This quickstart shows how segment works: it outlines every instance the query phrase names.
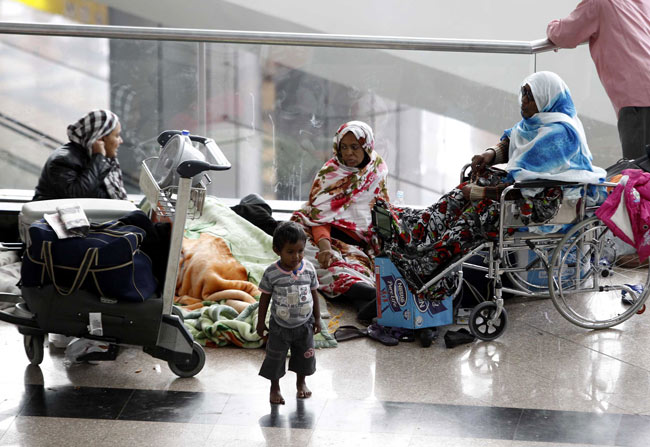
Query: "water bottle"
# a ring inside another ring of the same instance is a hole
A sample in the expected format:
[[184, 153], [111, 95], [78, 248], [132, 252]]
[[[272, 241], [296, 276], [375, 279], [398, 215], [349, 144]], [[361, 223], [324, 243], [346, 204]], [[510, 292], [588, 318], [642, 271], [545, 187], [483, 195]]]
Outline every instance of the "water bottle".
[[404, 193], [402, 190], [398, 190], [396, 193], [396, 198], [393, 204], [398, 207], [403, 207], [405, 206], [404, 197]]
[[[190, 138], [190, 130], [181, 130], [181, 147], [180, 158], [178, 159], [178, 163], [190, 160], [196, 160], [205, 161], [205, 157], [201, 151], [196, 147]], [[207, 177], [206, 173], [199, 173], [192, 178], [192, 187], [198, 187], [204, 177]]]
[[181, 131], [182, 139], [184, 142], [184, 144], [188, 144], [191, 146], [193, 146], [191, 141], [190, 138], [190, 131], [188, 130], [183, 130]]
[[181, 138], [181, 151], [185, 150], [191, 152], [191, 151], [194, 146], [191, 141], [190, 138], [190, 131], [188, 130], [182, 130], [180, 140]]

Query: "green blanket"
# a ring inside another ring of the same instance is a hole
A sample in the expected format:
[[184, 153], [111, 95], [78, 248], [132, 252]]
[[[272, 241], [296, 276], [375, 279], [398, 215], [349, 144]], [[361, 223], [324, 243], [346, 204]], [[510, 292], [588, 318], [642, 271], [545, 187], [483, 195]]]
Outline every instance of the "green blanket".
[[[211, 341], [218, 346], [225, 346], [229, 344], [244, 348], [258, 348], [263, 345], [263, 341], [256, 332], [258, 313], [258, 302], [249, 306], [239, 315], [232, 307], [220, 304], [215, 304], [188, 312], [181, 308], [183, 312], [186, 326], [196, 341], [204, 346]], [[337, 343], [333, 336], [328, 331], [326, 323], [321, 318], [320, 325], [322, 331], [314, 336], [315, 348], [321, 348], [336, 347]], [[268, 316], [270, 312], [267, 316], [267, 328], [268, 326]]]
[[[198, 238], [203, 231], [219, 237], [225, 240], [233, 255], [247, 270], [249, 281], [258, 285], [267, 266], [279, 259], [272, 249], [272, 238], [263, 231], [238, 215], [215, 197], [206, 197], [202, 216], [188, 221], [186, 225], [185, 236], [189, 238]], [[222, 304], [214, 304], [192, 311], [187, 311], [180, 307], [185, 317], [185, 323], [196, 341], [205, 346], [210, 341], [219, 346], [230, 344], [245, 348], [260, 348], [264, 343], [255, 331], [258, 312], [258, 303], [249, 306], [239, 315], [232, 307]], [[336, 340], [327, 330], [327, 326], [321, 319], [321, 333], [315, 335], [315, 346], [321, 348], [337, 346]]]
[[220, 202], [215, 197], [209, 196], [206, 198], [202, 216], [196, 219], [189, 220], [186, 225], [185, 236], [189, 238], [198, 238], [200, 233], [207, 232], [224, 239], [236, 260], [240, 262], [247, 270], [250, 282], [258, 285], [267, 266], [276, 261], [278, 257], [272, 250], [272, 238], [263, 231], [238, 215], [227, 206]]
[[[197, 238], [205, 231], [222, 238], [228, 245], [234, 257], [247, 269], [249, 281], [258, 285], [267, 266], [279, 259], [272, 249], [272, 238], [261, 230], [236, 214], [227, 206], [214, 197], [208, 196], [205, 200], [202, 217], [186, 221], [184, 237]], [[264, 343], [255, 332], [258, 310], [258, 302], [249, 306], [240, 315], [230, 306], [204, 301], [204, 307], [191, 311], [186, 310], [183, 306], [175, 305], [183, 313], [185, 325], [197, 342], [205, 347], [210, 341], [221, 347], [230, 344], [245, 348], [260, 348]]]

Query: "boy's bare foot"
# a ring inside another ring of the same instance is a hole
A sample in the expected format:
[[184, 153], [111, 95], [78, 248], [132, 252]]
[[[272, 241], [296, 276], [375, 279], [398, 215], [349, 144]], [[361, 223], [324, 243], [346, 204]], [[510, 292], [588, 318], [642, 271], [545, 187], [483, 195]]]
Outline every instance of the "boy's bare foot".
[[273, 404], [285, 404], [285, 401], [280, 391], [281, 390], [271, 390], [270, 397], [270, 403]]
[[297, 397], [303, 399], [305, 399], [311, 397], [312, 393], [310, 389], [306, 385], [304, 377], [302, 379], [298, 377], [297, 384]]
[[285, 401], [281, 393], [280, 387], [279, 384], [279, 380], [278, 383], [272, 383], [270, 393], [270, 403], [273, 404], [285, 404]]

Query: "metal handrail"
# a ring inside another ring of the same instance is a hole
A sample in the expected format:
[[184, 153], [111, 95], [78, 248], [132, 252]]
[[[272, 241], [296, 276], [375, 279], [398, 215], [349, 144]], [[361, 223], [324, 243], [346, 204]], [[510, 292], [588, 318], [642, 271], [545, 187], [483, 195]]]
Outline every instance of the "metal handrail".
[[534, 54], [549, 51], [556, 48], [549, 40], [543, 39], [529, 42], [515, 41], [413, 38], [385, 36], [374, 36], [327, 34], [244, 31], [168, 28], [116, 26], [50, 24], [38, 23], [0, 22], [0, 34], [11, 34], [105, 38], [179, 41], [248, 44], [351, 48], [457, 52], [501, 53], [514, 54]]

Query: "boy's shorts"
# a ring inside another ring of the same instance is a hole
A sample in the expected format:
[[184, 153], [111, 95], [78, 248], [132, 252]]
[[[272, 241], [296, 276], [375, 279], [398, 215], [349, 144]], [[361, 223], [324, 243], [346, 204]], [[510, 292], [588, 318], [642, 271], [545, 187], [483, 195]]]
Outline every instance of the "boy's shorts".
[[270, 380], [275, 380], [279, 379], [285, 375], [285, 368], [287, 353], [291, 348], [291, 355], [288, 369], [302, 375], [311, 375], [315, 372], [316, 366], [313, 333], [314, 316], [302, 325], [295, 328], [286, 328], [277, 324], [272, 317], [270, 318], [269, 329], [269, 335], [266, 347], [266, 356], [258, 374]]

